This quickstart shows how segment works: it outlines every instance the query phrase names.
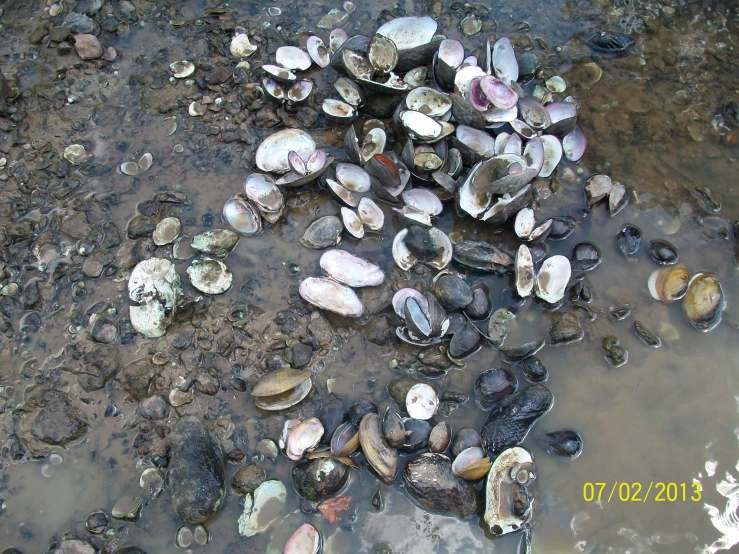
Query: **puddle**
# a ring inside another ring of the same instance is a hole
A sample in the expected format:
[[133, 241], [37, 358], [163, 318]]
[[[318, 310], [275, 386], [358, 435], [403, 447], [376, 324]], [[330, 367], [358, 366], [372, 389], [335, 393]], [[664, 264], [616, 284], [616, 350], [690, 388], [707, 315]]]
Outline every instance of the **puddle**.
[[[257, 143], [275, 130], [253, 122], [280, 122], [275, 111], [250, 110], [256, 97], [242, 84], [212, 85], [206, 79], [219, 67], [229, 64], [227, 44], [237, 23], [246, 22], [264, 38], [251, 65], [267, 64], [279, 44], [317, 31], [316, 22], [339, 2], [276, 2], [282, 15], [272, 16], [258, 3], [228, 7], [190, 0], [177, 4], [134, 2], [137, 12], [100, 37], [120, 55], [112, 62], [80, 62], [75, 53], [60, 55], [56, 43], [29, 43], [29, 22], [46, 21], [37, 6], [5, 6], [0, 19], [8, 38], [0, 48], [3, 70], [24, 94], [15, 113], [0, 118], [0, 149], [8, 164], [1, 169], [4, 285], [14, 281], [22, 290], [14, 297], [0, 297], [0, 546], [44, 553], [70, 533], [109, 551], [130, 543], [150, 553], [173, 551], [176, 532], [183, 525], [172, 509], [169, 488], [153, 499], [138, 484], [144, 469], [166, 463], [166, 437], [179, 415], [198, 414], [212, 430], [218, 417], [229, 415], [235, 428], [221, 446], [243, 460], [226, 465], [226, 483], [240, 466], [254, 460], [289, 489], [283, 520], [249, 540], [237, 535], [244, 500], [228, 488], [222, 509], [206, 525], [211, 543], [192, 552], [280, 552], [291, 532], [307, 520], [322, 533], [326, 554], [355, 551], [404, 553], [515, 552], [521, 537], [490, 538], [476, 517], [466, 520], [426, 512], [413, 503], [398, 480], [386, 486], [366, 470], [351, 470], [350, 506], [337, 523], [301, 512], [301, 501], [291, 486], [291, 463], [264, 457], [261, 439], [277, 440], [287, 417], [309, 417], [334, 394], [348, 407], [359, 400], [391, 405], [385, 386], [393, 378], [418, 375], [417, 350], [395, 343], [379, 345], [366, 340], [369, 323], [325, 315], [332, 327], [327, 341], [310, 329], [311, 311], [296, 293], [302, 278], [319, 275], [320, 252], [299, 245], [305, 228], [318, 217], [339, 214], [339, 203], [315, 185], [285, 190], [287, 215], [256, 237], [244, 237], [224, 260], [235, 277], [227, 294], [202, 300], [175, 316], [164, 338], [144, 339], [128, 323], [127, 272], [111, 224], [125, 249], [132, 218], [145, 210], [180, 218], [185, 238], [221, 226], [221, 208], [249, 176]], [[734, 6], [716, 3], [544, 2], [525, 0], [514, 5], [483, 6], [444, 2], [358, 2], [349, 33], [373, 34], [380, 16], [431, 14], [447, 37], [460, 39], [479, 56], [487, 33], [533, 44], [547, 75], [561, 74], [578, 105], [578, 121], [588, 136], [588, 149], [580, 165], [588, 172], [605, 172], [633, 192], [628, 207], [612, 218], [602, 205], [583, 211], [582, 183], [559, 181], [554, 194], [542, 189], [536, 219], [570, 215], [578, 221], [575, 233], [564, 241], [547, 241], [547, 255], [568, 255], [583, 239], [598, 244], [604, 262], [583, 279], [593, 292], [591, 320], [576, 310], [585, 338], [571, 345], [545, 348], [537, 355], [548, 370], [555, 405], [522, 443], [536, 458], [531, 548], [537, 553], [728, 552], [739, 542], [737, 519], [737, 319], [733, 303], [738, 293], [736, 239], [731, 228], [739, 215], [735, 186], [737, 151], [717, 114], [739, 91], [735, 47], [739, 34], [739, 13]], [[645, 283], [657, 266], [647, 254], [649, 240], [669, 239], [688, 270], [715, 272], [729, 301], [722, 324], [706, 334], [691, 328], [679, 304], [662, 304], [650, 298]], [[299, 408], [276, 414], [257, 411], [249, 391], [261, 374], [291, 360], [297, 344], [313, 344], [309, 369], [317, 375], [313, 392]], [[439, 392], [454, 391], [470, 397], [446, 417], [454, 430], [481, 427], [487, 416], [474, 402], [474, 382], [484, 369], [506, 366], [498, 352], [486, 347], [464, 364], [434, 378], [422, 378]], [[46, 386], [65, 393], [73, 418], [87, 425], [83, 434], [65, 447], [30, 440]], [[360, 241], [344, 237], [341, 247], [380, 264], [397, 286], [408, 286], [390, 254], [393, 237], [404, 227], [385, 203], [385, 229]], [[143, 357], [143, 394], [193, 396], [157, 421], [141, 417], [132, 379], [123, 390], [125, 367]], [[519, 242], [512, 233], [458, 218], [447, 202], [436, 226], [459, 239], [502, 241], [514, 252]], [[526, 302], [510, 326], [507, 346], [547, 336], [550, 318], [537, 303]], [[584, 452], [572, 463], [549, 456], [537, 441], [548, 431], [572, 428], [584, 438]], [[310, 122], [311, 136], [332, 155], [342, 155], [343, 127], [304, 112], [281, 114], [291, 122]], [[614, 57], [587, 50], [582, 41], [599, 28], [629, 33], [637, 42], [627, 56]], [[194, 59], [196, 82], [167, 98], [170, 62]], [[140, 494], [145, 499], [141, 517], [136, 523], [112, 519], [109, 512], [119, 499]], [[614, 239], [625, 222], [638, 226], [645, 237], [638, 254], [626, 259]], [[609, 368], [600, 344], [605, 335], [615, 335], [630, 355], [623, 368]], [[107, 360], [116, 367], [103, 388], [86, 391], [80, 375]], [[82, 143], [93, 161], [79, 173], [59, 161], [65, 146]], [[456, 268], [487, 285], [497, 303], [514, 279]], [[85, 274], [87, 247], [112, 255], [97, 278]], [[210, 103], [203, 119], [187, 116], [187, 105], [205, 94], [226, 100], [223, 107]], [[132, 178], [115, 169], [150, 151], [153, 167]], [[85, 530], [85, 518], [98, 509], [109, 515], [105, 534], [94, 537]], [[647, 348], [631, 330], [637, 319], [662, 338], [661, 348]], [[91, 362], [92, 334], [115, 332], [110, 350]], [[481, 34], [465, 38], [458, 23], [473, 12], [484, 21]], [[721, 210], [707, 211], [690, 189], [707, 186]], [[140, 242], [137, 255], [171, 257], [171, 248]], [[185, 276], [190, 260], [173, 260], [189, 298], [200, 296]], [[325, 97], [336, 74], [329, 70], [310, 74]], [[149, 201], [162, 193], [186, 195], [187, 203]], [[609, 319], [609, 312], [625, 305], [632, 314], [622, 322]], [[430, 272], [410, 273], [410, 283], [429, 282]], [[32, 302], [27, 282], [37, 281], [39, 300]], [[379, 491], [385, 507], [377, 512], [370, 500]], [[62, 464], [50, 464], [51, 452], [62, 456]], [[141, 109], [148, 102], [165, 112]], [[401, 456], [399, 474], [410, 456]]]

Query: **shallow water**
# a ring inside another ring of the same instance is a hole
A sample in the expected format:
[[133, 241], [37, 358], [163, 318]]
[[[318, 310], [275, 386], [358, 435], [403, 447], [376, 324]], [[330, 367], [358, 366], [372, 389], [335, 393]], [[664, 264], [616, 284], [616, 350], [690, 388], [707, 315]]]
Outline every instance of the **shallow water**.
[[[733, 46], [739, 38], [736, 8], [726, 16], [724, 6], [676, 5], [677, 13], [668, 16], [655, 5], [523, 1], [513, 5], [495, 4], [487, 20], [497, 20], [497, 35], [517, 36], [517, 21], [531, 24], [530, 34], [562, 48], [543, 57], [545, 70], [562, 75], [580, 105], [579, 120], [589, 139], [589, 149], [580, 164], [588, 172], [604, 171], [635, 191], [630, 205], [612, 219], [602, 205], [581, 218], [582, 184], [566, 186], [541, 204], [540, 216], [577, 215], [579, 228], [566, 241], [549, 242], [549, 254], [568, 254], [581, 239], [597, 243], [603, 252], [603, 263], [585, 278], [595, 292], [595, 321], [589, 322], [578, 312], [586, 339], [568, 346], [547, 347], [538, 354], [549, 371], [555, 406], [523, 442], [535, 455], [538, 475], [534, 488], [533, 551], [550, 553], [713, 552], [739, 544], [739, 527], [722, 528], [720, 512], [736, 510], [737, 440], [739, 401], [736, 360], [738, 352], [734, 299], [738, 295], [736, 241], [705, 238], [711, 224], [689, 193], [691, 186], [706, 185], [723, 204], [718, 215], [730, 225], [739, 215], [736, 181], [736, 150], [722, 145], [710, 122], [721, 103], [738, 98], [739, 74]], [[219, 227], [221, 205], [238, 190], [249, 172], [249, 148], [238, 142], [225, 143], [181, 108], [165, 115], [150, 115], [140, 108], [141, 89], [131, 77], [148, 74], [176, 60], [204, 57], [194, 45], [202, 25], [170, 26], [169, 21], [201, 18], [208, 4], [189, 0], [178, 5], [137, 4], [144, 20], [105, 42], [123, 54], [113, 67], [76, 66], [42, 49], [32, 60], [22, 29], [41, 14], [28, 7], [6, 6], [1, 20], [11, 39], [0, 47], [6, 66], [18, 67], [21, 89], [53, 87], [52, 76], [66, 68], [65, 96], [87, 79], [96, 93], [59, 109], [29, 115], [27, 135], [62, 147], [76, 141], [91, 141], [96, 164], [113, 167], [151, 151], [155, 166], [135, 179], [114, 172], [83, 181], [86, 193], [118, 194], [109, 216], [123, 233], [139, 202], [164, 189], [185, 192], [190, 203], [178, 213], [189, 236], [201, 231], [208, 213]], [[103, 390], [86, 394], [50, 357], [68, 343], [89, 344], [83, 332], [71, 334], [68, 325], [73, 301], [83, 311], [101, 299], [125, 310], [126, 282], [104, 278], [86, 280], [87, 294], [73, 299], [71, 286], [60, 290], [55, 300], [62, 307], [28, 343], [4, 340], [0, 354], [2, 437], [24, 426], [23, 417], [9, 417], [31, 381], [20, 374], [23, 361], [38, 357], [37, 374], [49, 373], [91, 423], [82, 443], [69, 449], [53, 448], [64, 460], [47, 479], [42, 473], [48, 459], [13, 464], [7, 456], [0, 459], [0, 547], [13, 545], [25, 552], [43, 552], [67, 531], [85, 537], [84, 520], [93, 510], [109, 511], [121, 497], [143, 495], [137, 479], [150, 462], [139, 462], [136, 405], [112, 382]], [[384, 541], [397, 553], [516, 552], [519, 537], [488, 538], [476, 518], [465, 522], [425, 512], [411, 502], [399, 483], [386, 487], [366, 471], [352, 472], [350, 515], [335, 524], [304, 514], [290, 484], [290, 467], [281, 456], [276, 461], [260, 460], [270, 476], [289, 485], [284, 521], [265, 534], [247, 540], [238, 536], [239, 496], [230, 493], [224, 509], [206, 526], [213, 539], [207, 547], [192, 547], [192, 552], [280, 552], [291, 531], [307, 520], [323, 532], [326, 553], [371, 552]], [[219, 328], [220, 306], [239, 299], [266, 312], [249, 324], [250, 333], [227, 359], [207, 351], [202, 367], [216, 367], [224, 384], [232, 373], [247, 379], [253, 374], [256, 354], [281, 337], [274, 314], [290, 307], [299, 279], [317, 273], [320, 253], [298, 245], [305, 228], [314, 218], [339, 211], [329, 194], [313, 186], [288, 193], [288, 217], [256, 238], [243, 238], [225, 261], [235, 274], [235, 287], [200, 313], [200, 330]], [[328, 382], [347, 407], [360, 398], [387, 405], [386, 382], [406, 374], [390, 362], [410, 360], [411, 350], [370, 345], [360, 324], [332, 317], [344, 340], [318, 355], [325, 365], [315, 385], [321, 400], [328, 398]], [[645, 282], [657, 265], [649, 259], [645, 243], [659, 236], [672, 241], [690, 271], [712, 271], [720, 278], [729, 303], [721, 326], [702, 334], [685, 322], [679, 303], [664, 305], [649, 298]], [[176, 411], [202, 415], [210, 422], [227, 413], [236, 426], [233, 444], [253, 457], [260, 438], [278, 438], [284, 418], [258, 413], [249, 395], [225, 386], [215, 397], [200, 395]], [[179, 523], [166, 491], [145, 503], [142, 518], [134, 524], [111, 520], [110, 528], [123, 544], [136, 544], [149, 553], [175, 552], [174, 539]], [[279, 2], [283, 15], [271, 18], [256, 3], [229, 7], [235, 20], [312, 32], [321, 16], [339, 3], [319, 3]], [[429, 382], [439, 391], [453, 389], [473, 396], [473, 382], [483, 369], [502, 365], [498, 352], [485, 348], [465, 365]], [[630, 56], [616, 58], [590, 53], [580, 40], [599, 27], [631, 32], [637, 43]], [[406, 2], [399, 7], [411, 15], [442, 15], [442, 32], [477, 50], [485, 34], [463, 38], [457, 25], [466, 12], [438, 3]], [[535, 440], [546, 432], [565, 427], [577, 430], [584, 437], [584, 454], [570, 463], [548, 456]], [[606, 499], [615, 483], [640, 484], [643, 498], [651, 482], [686, 484], [686, 500], [658, 502], [654, 495], [642, 502]], [[195, 327], [183, 315], [159, 342], [138, 336], [133, 344], [119, 346], [122, 364], [158, 351], [177, 356], [171, 341]], [[528, 303], [520, 310], [506, 342], [511, 346], [546, 335], [549, 323], [538, 304]], [[401, 224], [394, 218], [381, 236], [342, 242], [345, 248], [391, 267], [390, 245]], [[615, 233], [627, 221], [641, 227], [645, 240], [636, 257], [626, 260], [616, 248]], [[448, 205], [438, 222], [442, 231], [456, 230], [463, 238], [492, 239], [493, 229], [457, 221]], [[394, 8], [391, 2], [370, 2], [353, 13], [354, 32], [372, 33], [381, 10]], [[615, 334], [630, 354], [626, 366], [610, 370], [599, 345], [606, 334]], [[472, 400], [449, 415], [453, 429], [481, 426], [486, 416]], [[662, 337], [661, 349], [646, 348], [630, 330], [636, 318]], [[592, 60], [604, 71], [599, 83], [584, 86], [579, 71]], [[312, 129], [321, 142], [339, 147], [340, 127]], [[495, 299], [512, 278], [474, 274], [489, 285]], [[605, 483], [602, 502], [586, 501], [587, 483]], [[611, 308], [629, 305], [632, 316], [618, 323], [607, 318]], [[370, 505], [370, 496], [379, 489], [387, 505], [379, 514]], [[161, 121], [176, 113], [178, 130], [168, 137]], [[268, 60], [279, 43], [271, 36], [259, 51]], [[168, 366], [168, 376], [188, 374], [185, 360]], [[692, 502], [693, 482], [701, 484], [701, 499]], [[87, 121], [85, 131], [72, 131], [71, 121]], [[121, 411], [116, 417], [103, 416], [111, 403]], [[291, 262], [302, 267], [298, 277], [287, 273]], [[335, 73], [329, 69], [318, 79], [329, 82]], [[188, 261], [176, 265], [183, 277]], [[228, 478], [240, 464], [228, 464]], [[257, 128], [259, 138], [272, 131]]]

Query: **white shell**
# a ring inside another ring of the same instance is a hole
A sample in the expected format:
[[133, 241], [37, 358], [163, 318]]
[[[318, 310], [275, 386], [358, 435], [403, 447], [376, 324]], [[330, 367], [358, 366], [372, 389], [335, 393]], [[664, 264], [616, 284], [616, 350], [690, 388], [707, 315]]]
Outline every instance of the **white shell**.
[[518, 80], [519, 74], [518, 64], [515, 55], [514, 49], [510, 39], [506, 37], [502, 37], [494, 44], [492, 57], [493, 65], [496, 77], [501, 80], [504, 84], [508, 85]]
[[245, 58], [250, 56], [257, 50], [257, 46], [253, 44], [249, 41], [248, 35], [244, 34], [237, 34], [232, 39], [230, 45], [230, 52], [232, 56], [239, 58]]
[[405, 103], [409, 110], [418, 111], [432, 117], [439, 117], [449, 112], [452, 106], [452, 102], [448, 95], [434, 89], [427, 87], [417, 87], [406, 96]]
[[326, 251], [321, 257], [320, 262], [320, 266], [325, 273], [330, 277], [343, 284], [353, 287], [363, 287], [380, 285], [385, 279], [385, 274], [378, 266], [366, 260], [344, 250], [338, 249], [332, 249]]
[[139, 165], [134, 162], [124, 162], [120, 167], [121, 172], [126, 175], [133, 176], [138, 175], [139, 171]]
[[143, 154], [139, 160], [138, 165], [140, 170], [144, 172], [150, 168], [153, 163], [153, 158], [152, 154], [147, 152]]
[[294, 151], [304, 160], [308, 160], [316, 148], [315, 142], [307, 132], [297, 129], [284, 129], [271, 135], [261, 143], [256, 152], [255, 161], [258, 168], [264, 172], [285, 173], [290, 170], [288, 159], [289, 152]]
[[334, 194], [350, 207], [355, 208], [358, 206], [362, 197], [362, 193], [351, 191], [347, 189], [340, 184], [332, 179], [326, 179], [327, 184]]
[[301, 422], [290, 430], [286, 445], [286, 454], [289, 459], [295, 461], [299, 461], [305, 452], [311, 450], [317, 446], [323, 435], [325, 429], [318, 418], [313, 417]]
[[438, 411], [439, 401], [434, 389], [430, 386], [422, 383], [418, 383], [409, 390], [406, 397], [406, 403], [407, 411], [410, 417], [421, 420], [428, 420]]
[[280, 213], [284, 205], [284, 198], [280, 190], [269, 176], [257, 173], [252, 173], [246, 180], [244, 184], [244, 188], [247, 198], [253, 201], [262, 212], [273, 213]]
[[194, 73], [195, 69], [195, 66], [192, 62], [184, 60], [186, 61], [177, 61], [170, 64], [170, 69], [172, 70], [174, 77], [178, 79], [182, 79], [188, 77]]
[[380, 207], [371, 199], [367, 197], [363, 197], [360, 201], [357, 209], [358, 215], [363, 224], [373, 231], [378, 231], [382, 229], [384, 225], [384, 214]]
[[519, 447], [514, 447], [507, 449], [500, 453], [493, 463], [488, 473], [485, 489], [486, 493], [486, 505], [483, 518], [491, 532], [499, 536], [521, 530], [531, 518], [532, 513], [530, 509], [520, 516], [513, 513], [513, 488], [529, 485], [536, 477], [533, 457], [526, 449]]
[[302, 298], [308, 302], [320, 308], [325, 309], [346, 317], [358, 317], [362, 315], [364, 307], [354, 291], [350, 288], [340, 284], [332, 279], [309, 277], [301, 282], [299, 288], [299, 292]]
[[277, 63], [283, 67], [292, 70], [297, 70], [304, 71], [310, 68], [312, 61], [308, 53], [295, 46], [282, 46], [277, 49], [275, 56]]
[[401, 123], [408, 134], [413, 140], [430, 141], [440, 138], [442, 134], [442, 124], [430, 117], [420, 112], [411, 110], [407, 110], [400, 115]]
[[382, 25], [376, 32], [392, 40], [399, 51], [410, 49], [429, 43], [436, 32], [438, 25], [436, 21], [427, 15], [422, 17], [403, 17], [392, 20]]
[[363, 224], [356, 212], [351, 209], [343, 206], [340, 211], [344, 227], [350, 235], [358, 239], [363, 239], [365, 232]]
[[395, 293], [392, 300], [392, 304], [395, 312], [401, 319], [405, 319], [404, 308], [407, 298], [411, 297], [415, 299], [424, 313], [428, 313], [428, 302], [424, 295], [414, 288], [402, 288]]
[[138, 263], [131, 273], [128, 284], [129, 296], [132, 301], [139, 303], [146, 303], [153, 299], [158, 299], [163, 302], [165, 308], [169, 310], [175, 307], [178, 299], [182, 294], [180, 286], [180, 278], [176, 271], [175, 266], [168, 260], [160, 258], [151, 258]]
[[356, 118], [357, 114], [356, 109], [351, 105], [339, 100], [333, 99], [325, 99], [322, 105], [322, 110], [326, 116], [339, 121], [348, 122]]
[[551, 135], [542, 135], [541, 138], [544, 149], [544, 162], [538, 176], [542, 178], [548, 178], [556, 168], [562, 157], [563, 152], [561, 143], [557, 138]]
[[328, 50], [323, 41], [318, 36], [312, 36], [307, 39], [306, 46], [308, 53], [313, 61], [321, 68], [325, 68], [329, 65], [330, 61]]
[[519, 296], [524, 297], [530, 296], [533, 292], [535, 281], [535, 272], [533, 260], [530, 250], [526, 245], [522, 244], [518, 249], [515, 260], [515, 276], [516, 288]]
[[221, 294], [229, 290], [233, 282], [233, 275], [230, 269], [224, 264], [218, 260], [211, 258], [200, 258], [193, 261], [186, 271], [188, 275], [191, 283], [196, 289], [206, 294], [213, 295]]
[[392, 248], [392, 252], [394, 260], [401, 269], [406, 271], [410, 269], [418, 263], [418, 259], [409, 251], [404, 242], [405, 237], [408, 233], [408, 229], [403, 229], [394, 237]]
[[527, 207], [523, 209], [517, 214], [514, 225], [514, 229], [517, 236], [523, 240], [528, 240], [535, 227], [535, 213], [533, 209]]
[[536, 277], [536, 285], [535, 283], [536, 296], [549, 303], [556, 303], [564, 297], [565, 290], [571, 275], [571, 269], [570, 262], [565, 256], [558, 255], [545, 259]]
[[343, 187], [352, 192], [363, 193], [369, 191], [371, 186], [371, 182], [369, 174], [358, 165], [346, 163], [338, 163], [336, 166], [336, 179]]
[[259, 485], [253, 494], [246, 494], [243, 513], [238, 519], [238, 528], [240, 536], [251, 537], [267, 530], [282, 514], [287, 496], [287, 490], [284, 484], [277, 480], [268, 480]]
[[496, 153], [496, 140], [487, 132], [475, 129], [471, 127], [463, 125], [459, 125], [456, 130], [455, 135], [459, 141], [480, 156], [486, 158], [493, 157]]
[[407, 205], [427, 213], [432, 216], [440, 214], [443, 209], [442, 203], [437, 196], [427, 189], [418, 188], [405, 191], [403, 191], [401, 195], [403, 200]]
[[130, 306], [129, 313], [130, 322], [133, 328], [148, 338], [158, 338], [165, 334], [167, 326], [170, 322], [170, 318], [166, 316], [164, 308], [159, 301], [154, 300], [144, 305], [138, 306]]

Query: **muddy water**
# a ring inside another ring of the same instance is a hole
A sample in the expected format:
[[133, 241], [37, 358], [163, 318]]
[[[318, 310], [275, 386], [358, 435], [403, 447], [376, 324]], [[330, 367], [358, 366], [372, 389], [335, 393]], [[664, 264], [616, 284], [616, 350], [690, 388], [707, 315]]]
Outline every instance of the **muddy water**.
[[[738, 410], [736, 299], [737, 267], [734, 239], [710, 238], [717, 221], [705, 218], [688, 189], [706, 185], [723, 204], [719, 216], [729, 223], [739, 217], [735, 183], [737, 150], [722, 146], [711, 122], [719, 105], [736, 97], [739, 83], [736, 61], [737, 15], [721, 6], [676, 5], [673, 12], [651, 4], [518, 2], [514, 6], [496, 5], [486, 21], [496, 20], [498, 35], [521, 36], [521, 21], [554, 49], [541, 57], [547, 72], [563, 75], [580, 105], [580, 122], [588, 135], [589, 149], [581, 164], [587, 172], [603, 170], [635, 191], [630, 206], [611, 219], [602, 206], [584, 214], [581, 183], [563, 183], [555, 196], [541, 202], [541, 216], [574, 215], [579, 227], [567, 241], [549, 242], [549, 254], [567, 254], [581, 239], [597, 243], [603, 252], [603, 264], [585, 277], [595, 292], [592, 323], [580, 315], [586, 339], [572, 345], [546, 348], [538, 355], [549, 371], [555, 406], [523, 443], [534, 452], [538, 468], [532, 545], [535, 552], [713, 552], [739, 541], [736, 530], [722, 527], [722, 514], [736, 496]], [[142, 21], [105, 40], [123, 55], [104, 70], [72, 64], [42, 51], [34, 60], [22, 29], [41, 12], [7, 7], [1, 19], [11, 38], [0, 50], [18, 69], [21, 90], [51, 86], [60, 66], [67, 68], [66, 96], [79, 90], [80, 101], [28, 117], [28, 137], [49, 140], [59, 152], [69, 143], [88, 140], [97, 165], [113, 167], [149, 151], [156, 162], [148, 172], [134, 179], [115, 173], [85, 179], [81, 195], [117, 193], [109, 217], [123, 233], [139, 202], [162, 190], [185, 192], [190, 203], [178, 211], [188, 236], [220, 223], [221, 206], [240, 186], [249, 171], [249, 148], [211, 133], [180, 108], [164, 115], [147, 114], [139, 105], [141, 90], [133, 78], [175, 61], [203, 56], [194, 41], [207, 4], [188, 0], [178, 6], [137, 3]], [[13, 340], [3, 343], [0, 383], [3, 387], [3, 433], [21, 429], [25, 422], [9, 415], [31, 381], [21, 366], [52, 377], [58, 389], [67, 391], [90, 425], [79, 445], [53, 449], [64, 461], [53, 466], [48, 458], [17, 463], [3, 457], [0, 488], [0, 547], [13, 545], [25, 552], [43, 552], [66, 532], [85, 537], [84, 518], [98, 508], [108, 513], [118, 500], [140, 495], [146, 500], [140, 520], [134, 524], [112, 520], [108, 531], [115, 544], [136, 544], [150, 553], [173, 552], [179, 520], [173, 513], [166, 488], [159, 498], [147, 498], [138, 484], [139, 475], [152, 461], [139, 453], [141, 426], [134, 403], [112, 382], [103, 390], [86, 394], [54, 360], [66, 343], [90, 345], [84, 331], [69, 327], [69, 318], [102, 300], [128, 313], [124, 279], [86, 279], [86, 295], [75, 295], [73, 286], [60, 289], [54, 299], [61, 307], [28, 342]], [[202, 367], [215, 367], [223, 387], [215, 397], [195, 393], [195, 401], [176, 409], [179, 414], [195, 413], [211, 422], [228, 415], [237, 428], [229, 443], [262, 463], [270, 477], [290, 483], [290, 463], [263, 459], [257, 451], [258, 440], [278, 437], [284, 417], [257, 413], [250, 397], [227, 385], [232, 374], [249, 380], [257, 357], [283, 336], [273, 318], [294, 303], [298, 280], [316, 273], [320, 253], [298, 246], [304, 229], [317, 216], [338, 213], [338, 204], [313, 187], [288, 193], [288, 217], [257, 238], [244, 238], [225, 261], [235, 273], [235, 287], [216, 302], [205, 301], [197, 315], [199, 330], [216, 329], [228, 303], [239, 301], [254, 308], [248, 334], [227, 358], [203, 347]], [[396, 552], [516, 552], [518, 536], [491, 541], [475, 519], [464, 522], [418, 510], [399, 486], [387, 487], [363, 470], [352, 474], [350, 512], [337, 524], [300, 513], [298, 500], [290, 486], [285, 520], [270, 533], [247, 540], [237, 536], [240, 496], [229, 494], [224, 509], [207, 526], [212, 543], [192, 551], [280, 552], [291, 531], [307, 519], [323, 532], [326, 553], [371, 552], [385, 542]], [[661, 305], [647, 295], [646, 280], [655, 267], [644, 246], [632, 260], [622, 257], [613, 238], [626, 221], [641, 227], [646, 241], [665, 237], [679, 247], [680, 259], [691, 271], [710, 270], [719, 276], [730, 303], [723, 324], [709, 333], [699, 333], [685, 321], [679, 305]], [[386, 383], [392, 378], [416, 374], [415, 353], [404, 347], [369, 344], [359, 323], [332, 318], [339, 337], [313, 359], [318, 384], [311, 402], [328, 399], [328, 387], [348, 405], [361, 398], [387, 405]], [[336, 4], [278, 3], [284, 15], [270, 18], [258, 5], [232, 7], [236, 21], [268, 22], [275, 31], [265, 48], [273, 53], [280, 30], [314, 30], [318, 19]], [[121, 365], [158, 351], [169, 355], [168, 380], [191, 371], [172, 345], [176, 336], [193, 330], [190, 314], [183, 314], [160, 341], [137, 339], [119, 347]], [[485, 348], [463, 366], [429, 382], [440, 391], [455, 390], [473, 396], [472, 384], [482, 370], [503, 364], [497, 352]], [[627, 57], [594, 56], [579, 40], [598, 27], [631, 32], [638, 44]], [[535, 440], [547, 431], [565, 427], [578, 430], [586, 441], [583, 454], [570, 464], [547, 455]], [[512, 346], [547, 334], [548, 316], [529, 302], [519, 313], [507, 340]], [[407, 2], [399, 7], [411, 15], [439, 15], [446, 36], [463, 38], [457, 25], [467, 11], [453, 4]], [[390, 244], [400, 225], [392, 220], [381, 236], [343, 243], [347, 249], [391, 267]], [[438, 220], [440, 229], [483, 241], [496, 237], [492, 229], [458, 221], [449, 206]], [[658, 502], [655, 491], [643, 502], [626, 501], [656, 482], [686, 484], [686, 500]], [[371, 33], [382, 10], [394, 8], [389, 1], [356, 6], [353, 31]], [[599, 345], [606, 334], [615, 334], [630, 354], [626, 366], [610, 370]], [[480, 427], [486, 416], [471, 400], [448, 416], [453, 428]], [[663, 337], [662, 348], [648, 349], [631, 332], [635, 318]], [[326, 146], [338, 146], [342, 128], [317, 126], [312, 132]], [[513, 280], [472, 273], [488, 284], [495, 299]], [[602, 502], [586, 501], [587, 483], [606, 483]], [[608, 320], [610, 310], [627, 304], [633, 314], [622, 323]], [[592, 84], [582, 66], [595, 61], [604, 75]], [[608, 494], [615, 483], [631, 484], [624, 501]], [[380, 513], [373, 510], [369, 498], [379, 489], [386, 506]], [[178, 130], [168, 137], [164, 117], [176, 115]], [[472, 51], [482, 45], [482, 35], [462, 39]], [[693, 483], [701, 484], [701, 499], [693, 501]], [[74, 130], [71, 121], [88, 121], [84, 130]], [[94, 95], [78, 88], [90, 80]], [[302, 268], [297, 276], [288, 271], [292, 263]], [[174, 29], [169, 20], [191, 21]], [[239, 464], [228, 464], [229, 478]], [[255, 129], [260, 139], [271, 131]], [[189, 262], [179, 262], [181, 276]]]

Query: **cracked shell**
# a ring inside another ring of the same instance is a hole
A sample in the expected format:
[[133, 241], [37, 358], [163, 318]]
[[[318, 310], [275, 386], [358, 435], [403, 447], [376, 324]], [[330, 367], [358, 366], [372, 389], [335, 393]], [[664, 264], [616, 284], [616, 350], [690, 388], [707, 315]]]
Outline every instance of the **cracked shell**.
[[230, 269], [224, 264], [218, 260], [210, 258], [195, 259], [186, 271], [188, 275], [191, 283], [196, 289], [206, 294], [215, 295], [224, 293], [229, 290], [233, 282], [233, 275]]

